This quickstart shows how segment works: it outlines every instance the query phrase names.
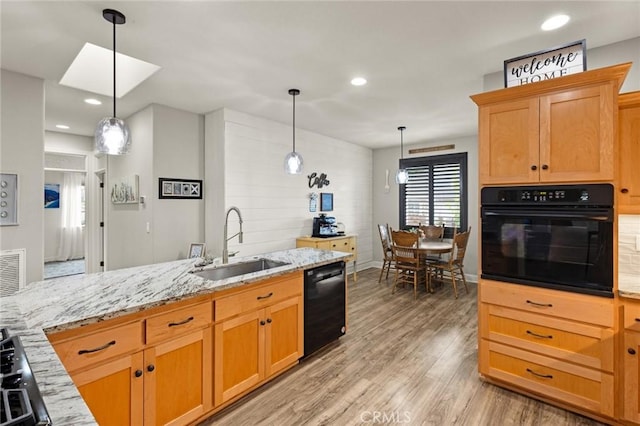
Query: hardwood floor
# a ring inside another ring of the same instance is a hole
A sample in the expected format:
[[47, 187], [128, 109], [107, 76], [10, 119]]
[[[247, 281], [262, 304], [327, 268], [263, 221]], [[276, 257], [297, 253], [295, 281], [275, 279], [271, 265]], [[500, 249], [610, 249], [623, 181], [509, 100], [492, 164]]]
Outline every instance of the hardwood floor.
[[412, 287], [400, 288], [391, 296], [392, 279], [378, 283], [379, 269], [369, 269], [358, 273], [358, 282], [349, 282], [349, 328], [346, 335], [275, 380], [205, 421], [200, 425], [345, 425], [368, 424], [446, 425], [596, 425], [600, 423], [486, 383], [479, 379], [477, 371], [477, 342], [476, 285], [470, 282], [468, 295], [462, 287], [457, 301], [449, 284], [428, 295], [422, 286], [419, 290], [418, 300], [414, 300]]

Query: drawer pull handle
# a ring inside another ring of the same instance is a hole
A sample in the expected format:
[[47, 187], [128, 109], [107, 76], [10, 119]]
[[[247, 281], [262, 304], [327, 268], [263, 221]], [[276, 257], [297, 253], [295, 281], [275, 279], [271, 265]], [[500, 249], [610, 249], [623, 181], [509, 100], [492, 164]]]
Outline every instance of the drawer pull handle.
[[553, 379], [553, 376], [548, 374], [541, 374], [534, 371], [528, 368], [527, 367], [526, 371], [535, 376], [540, 378], [549, 379]]
[[528, 300], [526, 300], [526, 303], [539, 307], [547, 307], [549, 308], [553, 306], [552, 304], [547, 304], [539, 303]]
[[108, 348], [109, 347], [116, 344], [116, 340], [113, 340], [99, 347], [92, 349], [86, 349], [80, 350], [78, 351], [78, 355], [86, 354], [91, 353], [98, 352]]
[[168, 324], [168, 327], [171, 327], [183, 325], [188, 323], [193, 320], [194, 320], [194, 317], [192, 316], [180, 322], [172, 322]]
[[273, 292], [270, 292], [270, 293], [264, 296], [257, 296], [257, 300], [260, 300], [267, 299], [273, 296]]
[[527, 334], [538, 338], [551, 339], [554, 337], [551, 335], [544, 335], [538, 334], [529, 330], [525, 330]]
[[636, 354], [636, 350], [635, 350], [632, 348], [628, 348], [628, 350], [627, 350], [630, 355], [634, 355]]

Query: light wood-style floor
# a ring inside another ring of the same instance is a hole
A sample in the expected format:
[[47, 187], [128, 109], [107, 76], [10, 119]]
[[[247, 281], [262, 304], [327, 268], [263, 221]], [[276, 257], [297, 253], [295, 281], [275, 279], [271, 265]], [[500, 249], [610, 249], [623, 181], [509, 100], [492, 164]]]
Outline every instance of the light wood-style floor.
[[378, 284], [379, 269], [369, 269], [358, 273], [358, 281], [349, 283], [349, 329], [345, 336], [268, 384], [212, 417], [200, 425], [340, 425], [372, 424], [439, 425], [600, 425], [591, 420], [483, 382], [477, 376], [477, 334], [476, 285], [471, 283], [469, 295], [462, 290], [457, 301], [450, 286], [439, 287], [434, 294], [427, 294], [422, 287], [418, 299], [414, 301], [412, 288], [398, 289], [394, 295], [390, 294], [392, 276]]

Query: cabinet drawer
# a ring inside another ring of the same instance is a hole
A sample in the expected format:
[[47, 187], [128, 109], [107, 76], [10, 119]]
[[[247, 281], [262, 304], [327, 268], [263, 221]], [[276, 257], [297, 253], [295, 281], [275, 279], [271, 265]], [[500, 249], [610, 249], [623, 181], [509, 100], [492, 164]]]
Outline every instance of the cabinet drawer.
[[215, 301], [215, 320], [218, 321], [246, 312], [258, 309], [272, 304], [277, 301], [283, 300], [292, 296], [302, 294], [302, 273], [297, 273], [289, 278], [263, 286], [221, 298]]
[[578, 366], [515, 348], [484, 340], [480, 345], [485, 346], [481, 350], [488, 351], [488, 376], [507, 382], [541, 395], [563, 401], [591, 411], [613, 417], [614, 395], [613, 375], [596, 370]]
[[614, 319], [613, 299], [545, 289], [514, 284], [483, 280], [481, 280], [481, 302], [504, 306], [526, 311], [589, 323], [607, 327], [613, 327]]
[[488, 320], [482, 325], [481, 332], [483, 337], [493, 341], [513, 346], [593, 368], [613, 372], [614, 346], [614, 337], [613, 329], [569, 321], [537, 314], [519, 311], [495, 305], [484, 305], [482, 309], [486, 309]]
[[74, 371], [82, 368], [122, 354], [134, 352], [142, 348], [142, 324], [139, 322], [135, 322], [66, 341], [54, 344], [54, 348], [68, 372]]
[[636, 331], [640, 331], [640, 303], [635, 303], [624, 300], [624, 327], [629, 330]]
[[213, 318], [211, 301], [163, 313], [146, 320], [146, 340], [147, 344], [153, 344], [196, 329], [203, 328], [212, 323]]

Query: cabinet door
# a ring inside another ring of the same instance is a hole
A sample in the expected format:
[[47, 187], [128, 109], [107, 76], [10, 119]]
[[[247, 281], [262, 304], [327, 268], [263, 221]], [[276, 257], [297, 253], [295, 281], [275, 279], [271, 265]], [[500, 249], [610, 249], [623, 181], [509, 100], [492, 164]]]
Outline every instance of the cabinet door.
[[174, 422], [183, 424], [196, 419], [212, 408], [212, 347], [211, 328], [205, 328], [160, 344], [145, 350], [144, 355], [145, 396], [144, 415], [145, 425], [165, 425]]
[[325, 240], [323, 241], [319, 241], [315, 242], [315, 248], [321, 249], [324, 250], [335, 250], [334, 243], [330, 240]]
[[265, 327], [260, 324], [263, 320], [260, 316], [265, 310], [258, 310], [249, 312], [219, 323], [215, 327], [214, 375], [215, 385], [215, 404], [219, 405], [259, 383], [264, 378], [264, 331]]
[[85, 402], [93, 414], [98, 424], [103, 425], [141, 425], [143, 418], [143, 394], [144, 390], [142, 373], [143, 361], [143, 353], [139, 352], [132, 355], [122, 357], [95, 367], [80, 373], [73, 374], [72, 378]]
[[265, 309], [265, 319], [267, 323], [265, 340], [266, 344], [265, 350], [266, 376], [268, 377], [295, 363], [298, 359], [302, 357], [304, 348], [303, 333], [303, 304], [302, 297], [298, 296], [276, 304]]
[[539, 176], [539, 110], [537, 98], [505, 102], [480, 107], [479, 114], [479, 128], [480, 162], [479, 167], [481, 184], [500, 184], [538, 182]]
[[639, 380], [640, 368], [640, 333], [626, 331], [624, 334], [625, 345], [624, 352], [624, 409], [624, 419], [640, 424], [640, 395], [639, 388], [640, 384]]
[[640, 167], [638, 167], [638, 159], [640, 159], [640, 93], [635, 96], [638, 99], [637, 106], [630, 108], [621, 108], [619, 113], [620, 157], [620, 196], [619, 200], [621, 209], [632, 207], [628, 212], [635, 212], [640, 213]]
[[540, 97], [540, 182], [561, 182], [603, 180], [614, 180], [614, 146], [615, 124], [613, 119], [614, 99], [614, 83], [609, 83], [547, 95]]

